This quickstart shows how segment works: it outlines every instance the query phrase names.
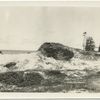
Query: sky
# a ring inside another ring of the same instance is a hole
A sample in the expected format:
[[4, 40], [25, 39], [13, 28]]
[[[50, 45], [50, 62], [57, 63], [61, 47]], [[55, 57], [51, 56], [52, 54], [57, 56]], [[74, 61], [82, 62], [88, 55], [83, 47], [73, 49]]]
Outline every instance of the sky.
[[100, 42], [100, 7], [57, 7], [59, 6], [52, 7], [32, 6], [0, 6], [0, 49], [11, 50], [37, 50], [40, 46], [42, 44], [45, 42], [56, 42], [61, 43], [67, 46], [78, 48], [82, 48], [83, 36], [83, 32], [87, 32], [88, 35], [93, 37], [94, 40], [97, 48]]

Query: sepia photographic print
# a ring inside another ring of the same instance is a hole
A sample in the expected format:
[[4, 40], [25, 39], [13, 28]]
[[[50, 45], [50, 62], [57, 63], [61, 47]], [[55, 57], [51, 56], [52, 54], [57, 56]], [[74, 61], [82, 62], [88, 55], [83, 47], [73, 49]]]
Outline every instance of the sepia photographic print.
[[32, 2], [27, 5], [27, 3], [19, 2], [13, 4], [8, 2], [0, 2], [0, 92], [3, 93], [42, 93], [75, 93], [79, 94], [88, 93], [100, 93], [100, 2], [97, 3], [89, 2], [87, 7], [87, 1], [85, 4], [81, 2], [76, 5], [70, 5], [70, 2], [63, 2], [63, 6], [59, 1], [59, 4], [46, 2], [42, 6], [41, 3]]

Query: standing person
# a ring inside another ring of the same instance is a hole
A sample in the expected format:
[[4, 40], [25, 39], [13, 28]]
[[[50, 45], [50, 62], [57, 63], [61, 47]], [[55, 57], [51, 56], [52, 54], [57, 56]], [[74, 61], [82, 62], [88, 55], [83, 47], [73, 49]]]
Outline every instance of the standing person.
[[83, 50], [85, 50], [86, 46], [87, 36], [87, 32], [84, 32], [83, 35], [84, 39], [83, 37]]

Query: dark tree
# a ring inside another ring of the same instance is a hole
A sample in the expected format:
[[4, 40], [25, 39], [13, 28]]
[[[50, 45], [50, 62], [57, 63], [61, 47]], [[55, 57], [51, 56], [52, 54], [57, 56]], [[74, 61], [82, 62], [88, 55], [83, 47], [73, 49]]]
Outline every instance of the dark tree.
[[85, 50], [88, 51], [94, 51], [95, 47], [95, 43], [92, 37], [88, 37], [86, 41], [86, 45]]
[[2, 54], [2, 51], [0, 51], [0, 54]]

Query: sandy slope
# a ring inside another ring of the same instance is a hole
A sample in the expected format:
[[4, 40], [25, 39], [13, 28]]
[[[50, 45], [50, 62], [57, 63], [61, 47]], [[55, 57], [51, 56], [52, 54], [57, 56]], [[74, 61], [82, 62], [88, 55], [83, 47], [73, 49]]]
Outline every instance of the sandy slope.
[[[44, 56], [38, 52], [32, 52], [34, 53], [26, 54], [12, 54], [14, 55], [6, 54], [0, 55], [0, 72], [12, 71], [19, 71], [31, 69], [36, 69], [40, 70], [43, 69], [58, 70], [86, 70], [84, 69], [91, 70], [98, 70], [99, 72], [100, 68], [100, 62], [99, 58], [98, 60], [86, 60], [78, 58], [73, 58], [69, 61], [67, 61], [55, 60], [54, 58], [50, 57], [51, 58], [47, 57]], [[10, 63], [11, 62], [15, 62], [16, 64], [16, 65], [9, 68], [4, 67], [5, 65]]]

